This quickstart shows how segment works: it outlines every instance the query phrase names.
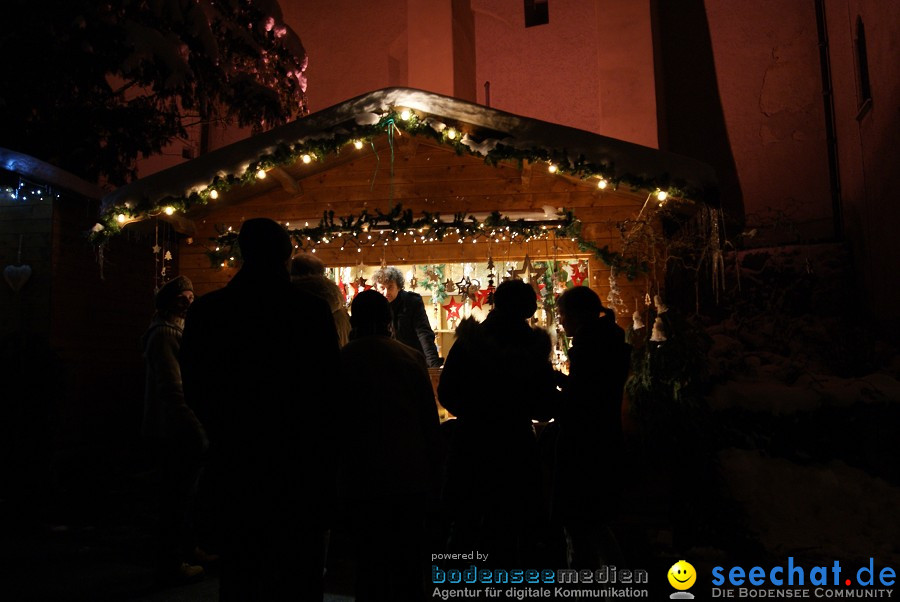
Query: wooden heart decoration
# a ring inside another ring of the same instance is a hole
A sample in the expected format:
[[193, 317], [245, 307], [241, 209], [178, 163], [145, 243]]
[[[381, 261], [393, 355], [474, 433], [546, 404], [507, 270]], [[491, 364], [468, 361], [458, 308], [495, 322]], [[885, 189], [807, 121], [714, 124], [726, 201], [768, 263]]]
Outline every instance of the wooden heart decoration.
[[20, 266], [7, 265], [4, 269], [3, 274], [4, 278], [11, 288], [16, 294], [21, 289], [30, 278], [32, 273], [32, 269], [30, 265], [18, 265]]

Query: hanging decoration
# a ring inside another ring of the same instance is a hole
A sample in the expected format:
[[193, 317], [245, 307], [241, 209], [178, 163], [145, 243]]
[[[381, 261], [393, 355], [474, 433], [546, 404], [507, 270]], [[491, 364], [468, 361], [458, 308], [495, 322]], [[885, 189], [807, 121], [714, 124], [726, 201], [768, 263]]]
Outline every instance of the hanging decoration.
[[618, 273], [616, 268], [611, 268], [609, 279], [610, 289], [607, 298], [608, 306], [617, 312], [626, 308], [618, 283], [617, 277]]
[[668, 309], [667, 305], [663, 303], [662, 298], [658, 294], [654, 296], [654, 304], [657, 314], [660, 315], [666, 313]]
[[477, 279], [473, 281], [469, 276], [466, 276], [454, 284], [458, 293], [463, 296], [463, 299], [470, 299], [474, 301], [477, 299], [477, 294], [480, 289], [480, 283]]
[[6, 265], [3, 271], [4, 279], [13, 291], [14, 293], [18, 293], [31, 277], [32, 273], [32, 269], [30, 265], [22, 264], [21, 260], [22, 252], [23, 235], [20, 234], [18, 248], [16, 265]]
[[493, 293], [492, 287], [487, 289], [479, 289], [476, 293], [472, 303], [472, 307], [475, 308], [484, 309], [483, 305], [487, 303], [492, 303], [488, 300], [492, 297]]
[[543, 277], [546, 267], [539, 263], [532, 263], [531, 259], [527, 253], [524, 259], [522, 268], [509, 270], [507, 272], [510, 276], [504, 280], [515, 279], [520, 279], [532, 285], [536, 292], [538, 291], [537, 280]]
[[662, 317], [656, 317], [653, 327], [651, 335], [650, 341], [661, 343], [667, 340], [664, 329], [664, 325]]
[[439, 265], [426, 265], [421, 268], [427, 277], [422, 283], [423, 288], [430, 293], [434, 304], [441, 304], [447, 297], [446, 287], [443, 282], [445, 266], [443, 263]]
[[367, 284], [367, 279], [361, 276], [349, 284], [353, 289], [355, 296], [361, 292], [372, 289], [372, 286]]
[[587, 266], [583, 260], [579, 260], [576, 264], [569, 264], [573, 271], [572, 272], [571, 279], [574, 286], [581, 286], [583, 282], [587, 277]]
[[456, 301], [454, 297], [451, 296], [448, 304], [441, 306], [447, 313], [447, 320], [457, 320], [461, 318], [460, 314], [460, 310], [465, 304]]
[[634, 331], [638, 331], [646, 327], [642, 316], [640, 311], [639, 311], [637, 298], [635, 298], [635, 310], [632, 316], [633, 320], [633, 323], [632, 327]]

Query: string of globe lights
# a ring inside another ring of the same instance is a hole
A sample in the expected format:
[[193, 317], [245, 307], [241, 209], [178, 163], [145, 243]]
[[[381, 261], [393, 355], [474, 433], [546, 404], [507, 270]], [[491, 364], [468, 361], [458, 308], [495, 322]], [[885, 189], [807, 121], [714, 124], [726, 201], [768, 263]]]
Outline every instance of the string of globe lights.
[[448, 125], [423, 111], [414, 111], [408, 108], [394, 108], [382, 114], [360, 113], [352, 122], [338, 125], [329, 132], [319, 133], [292, 144], [280, 143], [234, 173], [219, 173], [208, 184], [186, 191], [182, 194], [153, 200], [146, 198], [131, 200], [109, 207], [102, 212], [99, 220], [87, 235], [95, 245], [103, 245], [130, 223], [161, 215], [173, 216], [216, 201], [222, 194], [236, 187], [250, 185], [266, 178], [267, 172], [274, 168], [299, 163], [311, 165], [351, 148], [361, 150], [379, 136], [387, 133], [393, 136], [394, 132], [426, 136], [455, 149], [459, 153], [481, 156], [487, 164], [494, 165], [502, 161], [545, 163], [550, 173], [573, 176], [585, 180], [595, 180], [598, 190], [616, 189], [621, 185], [630, 186], [633, 190], [644, 189], [664, 198], [700, 198], [704, 193], [669, 181], [668, 174], [654, 179], [631, 173], [615, 174], [612, 165], [592, 163], [582, 156], [572, 160], [564, 150], [540, 148], [521, 149], [505, 144], [494, 138], [479, 138], [477, 134]]

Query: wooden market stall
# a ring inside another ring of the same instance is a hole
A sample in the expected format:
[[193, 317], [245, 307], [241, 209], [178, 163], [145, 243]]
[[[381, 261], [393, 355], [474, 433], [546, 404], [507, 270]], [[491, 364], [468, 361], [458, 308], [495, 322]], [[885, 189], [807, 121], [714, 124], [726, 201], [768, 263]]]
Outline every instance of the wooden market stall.
[[[560, 125], [527, 118], [424, 91], [392, 88], [366, 94], [127, 185], [104, 198], [104, 214], [96, 229], [98, 243], [133, 221], [154, 217], [171, 222], [182, 235], [170, 249], [154, 248], [156, 253], [172, 253], [167, 270], [190, 276], [199, 295], [225, 285], [240, 265], [229, 244], [245, 219], [264, 216], [285, 223], [296, 239], [297, 252], [315, 252], [330, 268], [351, 267], [364, 276], [371, 266], [399, 265], [421, 280], [425, 265], [496, 265], [497, 283], [508, 275], [507, 269], [522, 269], [524, 260], [562, 266], [570, 283], [574, 265], [586, 266], [587, 283], [606, 300], [613, 285], [626, 308], [655, 291], [659, 279], [622, 253], [629, 229], [640, 223], [652, 223], [660, 207], [684, 211], [710, 200], [716, 187], [712, 168], [698, 161]], [[400, 204], [419, 223], [413, 228], [395, 208]], [[447, 281], [463, 277], [461, 266]], [[619, 266], [612, 281], [610, 263]], [[447, 325], [438, 315], [439, 331]], [[619, 312], [624, 324], [630, 312]]]

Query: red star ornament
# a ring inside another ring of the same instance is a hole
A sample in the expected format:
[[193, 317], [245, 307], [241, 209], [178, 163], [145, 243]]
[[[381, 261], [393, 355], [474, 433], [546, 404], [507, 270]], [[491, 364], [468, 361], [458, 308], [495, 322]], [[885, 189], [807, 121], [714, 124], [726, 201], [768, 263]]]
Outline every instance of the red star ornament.
[[354, 291], [354, 296], [360, 292], [361, 287], [363, 291], [371, 289], [373, 286], [366, 284], [366, 278], [360, 276], [357, 280], [353, 281], [350, 285]]
[[443, 309], [447, 311], [447, 319], [460, 319], [461, 317], [459, 313], [461, 307], [463, 307], [463, 303], [458, 303], [452, 295], [448, 304], [442, 306]]
[[478, 290], [476, 293], [476, 299], [474, 299], [472, 304], [473, 308], [478, 308], [483, 309], [482, 305], [488, 302], [488, 297], [492, 291], [489, 289], [482, 290]]

